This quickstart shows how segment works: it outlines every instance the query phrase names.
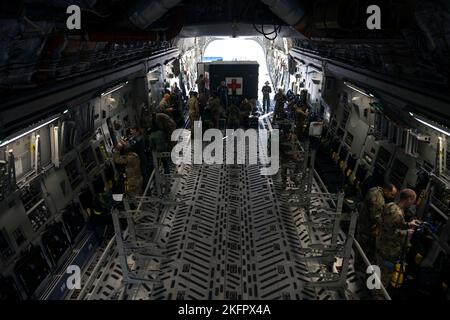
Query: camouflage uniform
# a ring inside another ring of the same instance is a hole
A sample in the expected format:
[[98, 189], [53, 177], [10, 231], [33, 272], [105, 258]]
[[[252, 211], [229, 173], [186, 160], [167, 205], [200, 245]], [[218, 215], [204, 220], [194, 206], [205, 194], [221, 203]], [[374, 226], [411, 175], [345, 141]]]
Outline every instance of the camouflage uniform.
[[158, 126], [158, 128], [162, 130], [165, 134], [166, 140], [169, 145], [172, 145], [171, 140], [171, 136], [173, 132], [174, 132], [176, 128], [176, 124], [172, 118], [167, 115], [163, 113], [156, 113], [156, 122]]
[[159, 104], [159, 110], [161, 113], [170, 114], [172, 113], [168, 110], [170, 107], [170, 101], [164, 98], [162, 98]]
[[[376, 241], [376, 237], [380, 227], [382, 214], [385, 206], [385, 201], [383, 189], [379, 187], [375, 187], [370, 189], [365, 198], [360, 211], [356, 236], [357, 241], [359, 242], [370, 262], [375, 264]], [[357, 261], [357, 269], [361, 269], [358, 271], [364, 272], [366, 268], [362, 258]]]
[[241, 123], [244, 127], [248, 127], [248, 125], [249, 117], [252, 111], [252, 106], [250, 102], [243, 101], [241, 105], [241, 111], [240, 113]]
[[193, 134], [194, 128], [194, 122], [199, 120], [199, 106], [198, 99], [195, 97], [191, 97], [190, 99], [189, 97], [188, 104], [189, 113], [190, 125], [191, 135]]
[[274, 99], [276, 103], [275, 104], [274, 113], [276, 118], [278, 118], [282, 116], [284, 107], [284, 103], [286, 102], [286, 96], [282, 93], [278, 92], [275, 96]]
[[[165, 114], [157, 113], [156, 116], [156, 122], [159, 130], [154, 130], [149, 138], [150, 140], [151, 149], [158, 152], [169, 152], [172, 147], [178, 142], [174, 141], [171, 141], [171, 137], [176, 128], [176, 123], [170, 117]], [[165, 173], [168, 174], [170, 171], [168, 158], [162, 158], [161, 161], [163, 165]]]
[[251, 98], [249, 102], [251, 106], [251, 113], [253, 113], [257, 112], [257, 101], [254, 97], [252, 100]]
[[141, 173], [139, 156], [133, 152], [129, 152], [122, 156], [118, 150], [114, 153], [113, 158], [114, 162], [117, 164], [125, 165], [126, 168], [125, 171], [127, 179], [127, 184], [126, 193], [131, 196], [142, 196], [142, 189], [143, 179]]
[[232, 104], [233, 105], [230, 105], [227, 111], [228, 111], [227, 120], [227, 127], [230, 128], [235, 129], [239, 128], [240, 124], [240, 111], [238, 107], [236, 105]]
[[222, 85], [222, 84], [218, 86], [217, 91], [218, 96], [220, 101], [221, 106], [226, 110], [228, 107], [228, 88], [226, 85]]
[[196, 82], [198, 89], [199, 94], [203, 94], [204, 96], [205, 92], [206, 80], [204, 77], [202, 78], [199, 77], [196, 81]]
[[207, 104], [206, 96], [204, 94], [200, 94], [199, 92], [198, 96], [199, 110], [200, 115], [203, 119], [204, 116], [204, 112]]
[[146, 144], [144, 136], [140, 134], [134, 137], [133, 137], [129, 140], [127, 145], [125, 146], [125, 150], [128, 151], [136, 153], [139, 157], [140, 163], [141, 173], [143, 177], [144, 183], [146, 184], [148, 179], [149, 179], [151, 172], [149, 171], [147, 157], [145, 144]]
[[[180, 123], [182, 121], [183, 117], [182, 102], [181, 95], [178, 89], [178, 93], [173, 92], [171, 96], [170, 103], [170, 104], [173, 108], [172, 114], [171, 115], [177, 123]], [[171, 114], [169, 113], [168, 113], [169, 115]]]
[[223, 114], [223, 110], [221, 106], [219, 98], [215, 97], [210, 99], [209, 103], [211, 111], [211, 118], [213, 125], [214, 128], [218, 128], [218, 123], [220, 118]]
[[386, 205], [382, 215], [381, 231], [376, 243], [376, 250], [377, 263], [381, 270], [381, 279], [384, 286], [388, 287], [394, 264], [400, 259], [402, 254], [405, 249], [405, 242], [408, 236], [408, 224], [405, 222], [403, 210], [395, 203], [390, 203]]
[[304, 124], [308, 114], [306, 110], [304, 111], [302, 108], [295, 106], [294, 110], [295, 114], [296, 124], [296, 134], [298, 139], [300, 140], [301, 136], [302, 136]]
[[157, 130], [157, 131], [152, 132], [149, 138], [151, 149], [158, 152], [168, 152], [169, 150], [169, 145], [167, 141], [165, 133], [161, 130]]

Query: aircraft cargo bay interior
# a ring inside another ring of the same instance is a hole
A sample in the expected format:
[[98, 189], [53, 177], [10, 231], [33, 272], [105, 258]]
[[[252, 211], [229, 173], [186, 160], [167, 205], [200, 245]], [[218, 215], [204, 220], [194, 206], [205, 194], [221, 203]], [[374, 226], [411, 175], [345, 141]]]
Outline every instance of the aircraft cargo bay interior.
[[450, 280], [450, 2], [441, 0], [334, 1], [280, 0], [218, 1], [196, 0], [23, 0], [0, 3], [0, 300], [448, 300]]

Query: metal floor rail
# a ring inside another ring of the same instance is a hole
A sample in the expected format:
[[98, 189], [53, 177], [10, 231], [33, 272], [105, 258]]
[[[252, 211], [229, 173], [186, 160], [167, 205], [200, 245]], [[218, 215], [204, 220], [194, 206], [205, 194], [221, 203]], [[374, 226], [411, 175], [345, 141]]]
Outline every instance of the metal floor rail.
[[[278, 176], [270, 177], [260, 175], [260, 165], [205, 165], [185, 165], [180, 169], [178, 181], [172, 184], [172, 193], [181, 203], [166, 206], [148, 218], [148, 222], [169, 225], [163, 231], [145, 235], [164, 248], [165, 260], [149, 260], [146, 265], [139, 266], [154, 274], [155, 264], [158, 271], [156, 283], [124, 285], [117, 252], [114, 245], [108, 247], [104, 254], [107, 258], [93, 275], [83, 299], [231, 299], [305, 299], [316, 300], [357, 298], [359, 291], [351, 262], [347, 279], [348, 289], [345, 294], [321, 287], [305, 285], [312, 281], [310, 275], [324, 271], [332, 272], [333, 263], [327, 266], [315, 260], [305, 260], [303, 249], [314, 243], [329, 244], [332, 236], [319, 228], [307, 227], [304, 209], [288, 204], [292, 200], [281, 188], [281, 183]], [[322, 210], [328, 206], [326, 198], [313, 198], [311, 211]], [[324, 192], [320, 177], [315, 177], [312, 192], [319, 193]], [[339, 241], [345, 242], [345, 232], [339, 232]], [[156, 209], [146, 203], [143, 209], [149, 211]]]

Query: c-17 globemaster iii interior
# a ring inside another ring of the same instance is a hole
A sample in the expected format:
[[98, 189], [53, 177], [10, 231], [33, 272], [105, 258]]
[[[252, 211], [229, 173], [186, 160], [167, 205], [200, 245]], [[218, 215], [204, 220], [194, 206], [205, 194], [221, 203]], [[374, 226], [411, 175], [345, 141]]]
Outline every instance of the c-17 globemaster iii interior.
[[450, 280], [450, 2], [442, 0], [417, 1], [313, 0], [21, 0], [0, 2], [0, 300], [448, 300]]

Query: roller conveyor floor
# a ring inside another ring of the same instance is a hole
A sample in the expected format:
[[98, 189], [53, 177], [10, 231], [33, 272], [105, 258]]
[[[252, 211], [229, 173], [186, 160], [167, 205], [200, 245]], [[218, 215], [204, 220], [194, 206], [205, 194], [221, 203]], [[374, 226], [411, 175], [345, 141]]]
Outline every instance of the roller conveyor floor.
[[[260, 165], [185, 165], [178, 168], [179, 177], [172, 185], [172, 192], [180, 204], [164, 206], [158, 210], [148, 205], [144, 210], [154, 210], [155, 215], [147, 219], [149, 223], [159, 222], [168, 226], [154, 230], [143, 237], [156, 242], [163, 248], [164, 260], [148, 260], [138, 267], [149, 271], [149, 278], [157, 281], [153, 283], [123, 285], [118, 255], [111, 246], [108, 262], [105, 262], [86, 298], [91, 299], [292, 299], [340, 299], [353, 298], [359, 294], [351, 262], [347, 278], [349, 291], [343, 292], [310, 285], [315, 281], [327, 278], [326, 273], [333, 274], [333, 263], [323, 264], [314, 260], [305, 260], [304, 249], [313, 244], [325, 245], [331, 243], [331, 234], [323, 229], [307, 225], [305, 217], [305, 210], [297, 205], [289, 204], [296, 198], [282, 190], [279, 176], [260, 176]], [[311, 212], [326, 210], [328, 204], [325, 199], [313, 197]], [[312, 192], [323, 192], [315, 178]], [[339, 241], [345, 241], [345, 234], [340, 232]], [[320, 224], [321, 217], [313, 221]]]

